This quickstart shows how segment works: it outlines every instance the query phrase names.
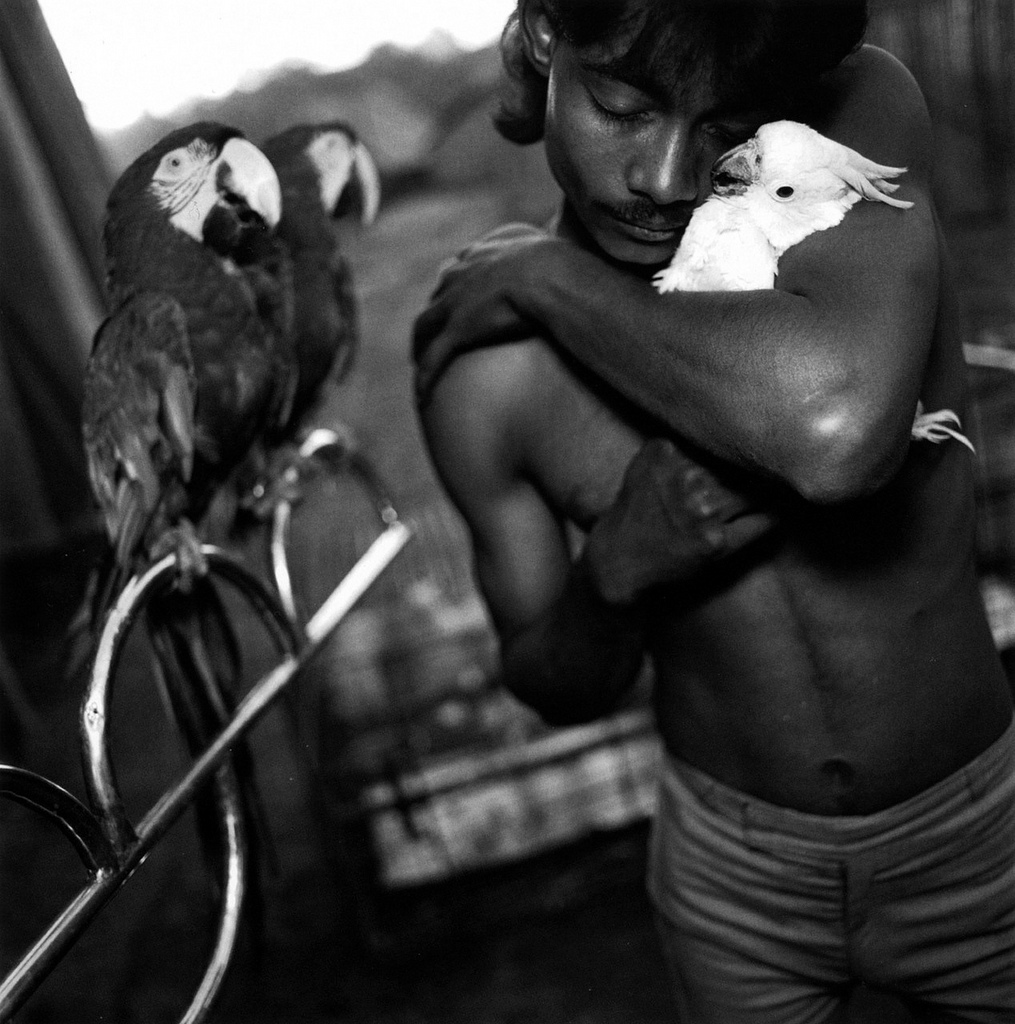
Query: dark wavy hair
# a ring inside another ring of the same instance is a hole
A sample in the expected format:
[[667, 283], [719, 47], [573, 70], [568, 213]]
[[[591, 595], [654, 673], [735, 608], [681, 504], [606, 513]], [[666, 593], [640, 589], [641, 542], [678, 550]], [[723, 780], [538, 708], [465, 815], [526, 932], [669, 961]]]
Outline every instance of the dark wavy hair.
[[[794, 103], [822, 76], [860, 46], [867, 28], [868, 0], [542, 0], [556, 34], [578, 48], [626, 41], [627, 49], [610, 65], [615, 74], [635, 82], [649, 78], [665, 84], [676, 84], [689, 69], [708, 68], [710, 84], [720, 103], [749, 95], [755, 100]], [[533, 143], [542, 138], [547, 89], [547, 79], [532, 66], [525, 51], [521, 23], [521, 10], [527, 0], [518, 0], [518, 9], [509, 17], [500, 42], [505, 73], [495, 125], [504, 137], [518, 143]]]

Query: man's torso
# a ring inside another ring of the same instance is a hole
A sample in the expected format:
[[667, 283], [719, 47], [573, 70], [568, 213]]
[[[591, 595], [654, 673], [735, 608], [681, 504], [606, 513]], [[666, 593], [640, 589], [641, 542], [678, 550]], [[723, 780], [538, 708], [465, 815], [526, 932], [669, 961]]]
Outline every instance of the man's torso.
[[[961, 766], [996, 738], [1011, 719], [1010, 700], [982, 611], [973, 564], [971, 453], [957, 443], [914, 442], [902, 472], [887, 489], [867, 501], [823, 509], [787, 498], [781, 509], [786, 528], [743, 575], [701, 595], [661, 591], [651, 599], [656, 621], [651, 640], [660, 731], [671, 752], [723, 781], [770, 801], [817, 813], [865, 813], [904, 799]], [[526, 467], [553, 510], [586, 531], [614, 499], [627, 465], [645, 438], [622, 409], [579, 377], [545, 344], [535, 341], [474, 354], [468, 360], [487, 363], [483, 372], [513, 392]]]

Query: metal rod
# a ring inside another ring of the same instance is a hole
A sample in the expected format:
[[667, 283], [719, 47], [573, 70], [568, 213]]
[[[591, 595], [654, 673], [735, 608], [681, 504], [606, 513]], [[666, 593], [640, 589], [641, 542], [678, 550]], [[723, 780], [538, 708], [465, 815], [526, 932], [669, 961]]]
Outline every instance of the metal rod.
[[138, 841], [149, 848], [164, 834], [233, 743], [259, 718], [355, 603], [378, 577], [411, 536], [410, 528], [397, 521], [380, 534], [328, 597], [306, 627], [308, 644], [297, 656], [290, 655], [253, 686], [237, 707], [233, 718], [175, 786], [164, 794], [137, 826]]
[[289, 502], [284, 501], [277, 505], [273, 516], [269, 551], [275, 585], [282, 605], [290, 620], [294, 623], [298, 622], [298, 611], [296, 605], [286, 551], [292, 507]]
[[977, 366], [995, 368], [1015, 372], [1015, 351], [997, 346], [967, 343], [962, 346], [966, 363]]
[[220, 810], [219, 821], [224, 851], [223, 875], [225, 883], [214, 946], [201, 980], [179, 1024], [200, 1024], [211, 1009], [231, 962], [239, 933], [239, 925], [246, 889], [248, 847], [241, 806], [241, 798], [235, 770], [229, 762], [225, 762], [216, 772], [216, 785]]
[[0, 794], [46, 816], [56, 824], [73, 845], [87, 870], [92, 873], [102, 869], [113, 869], [117, 863], [116, 855], [95, 816], [71, 793], [50, 780], [29, 770], [7, 765], [0, 765]]
[[[0, 985], [0, 1022], [7, 1021], [66, 953], [83, 930], [117, 891], [184, 811], [197, 791], [227, 754], [231, 745], [259, 718], [408, 541], [412, 530], [397, 519], [380, 534], [329, 596], [307, 626], [308, 645], [297, 655], [290, 655], [253, 686], [237, 708], [233, 718], [177, 784], [161, 797], [138, 825], [132, 840], [119, 833], [116, 838], [125, 844], [118, 852], [119, 867], [115, 870], [99, 870], [88, 885], [66, 907]], [[161, 561], [149, 572], [156, 575], [165, 570]]]

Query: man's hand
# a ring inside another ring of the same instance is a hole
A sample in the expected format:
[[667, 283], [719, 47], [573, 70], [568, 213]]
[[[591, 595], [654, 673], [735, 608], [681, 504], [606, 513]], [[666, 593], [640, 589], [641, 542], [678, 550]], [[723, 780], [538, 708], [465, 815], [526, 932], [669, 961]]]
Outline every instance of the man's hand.
[[545, 231], [526, 224], [511, 224], [498, 229], [464, 250], [442, 268], [438, 284], [427, 306], [414, 323], [413, 356], [416, 366], [416, 393], [419, 404], [424, 406], [440, 374], [458, 354], [474, 349], [523, 339], [538, 333], [538, 328], [518, 312], [509, 295], [509, 284], [519, 273], [525, 273], [537, 247], [556, 242]]
[[685, 584], [697, 582], [708, 569], [762, 537], [776, 525], [775, 517], [743, 494], [728, 487], [671, 442], [662, 438], [649, 440], [630, 463], [617, 499], [591, 530], [583, 556], [594, 586], [602, 598], [612, 604], [630, 604], [652, 587], [661, 584]]

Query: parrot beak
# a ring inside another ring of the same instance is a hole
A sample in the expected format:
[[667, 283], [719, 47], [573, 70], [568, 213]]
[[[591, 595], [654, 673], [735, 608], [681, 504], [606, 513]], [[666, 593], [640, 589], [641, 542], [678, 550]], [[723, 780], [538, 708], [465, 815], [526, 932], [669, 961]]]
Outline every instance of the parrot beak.
[[333, 130], [324, 133], [311, 143], [308, 155], [317, 168], [320, 176], [322, 205], [332, 218], [341, 219], [351, 211], [358, 212], [362, 225], [369, 225], [375, 218], [380, 202], [380, 176], [375, 163], [366, 147], [346, 131]]
[[272, 165], [265, 155], [249, 141], [239, 138], [231, 138], [226, 143], [219, 158], [219, 171], [218, 178], [220, 190], [239, 197], [273, 229], [278, 223], [281, 215], [282, 198], [280, 183]]
[[732, 149], [718, 159], [712, 166], [711, 177], [713, 191], [720, 196], [740, 195], [747, 191], [748, 187], [756, 181], [759, 157], [755, 139], [751, 139]]
[[375, 218], [379, 208], [381, 195], [380, 176], [376, 165], [368, 150], [362, 143], [357, 143], [354, 152], [354, 179], [358, 186], [360, 198], [360, 213], [362, 225], [369, 225]]

